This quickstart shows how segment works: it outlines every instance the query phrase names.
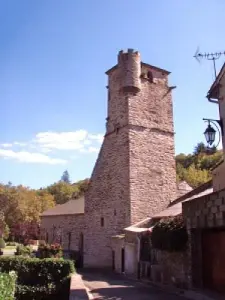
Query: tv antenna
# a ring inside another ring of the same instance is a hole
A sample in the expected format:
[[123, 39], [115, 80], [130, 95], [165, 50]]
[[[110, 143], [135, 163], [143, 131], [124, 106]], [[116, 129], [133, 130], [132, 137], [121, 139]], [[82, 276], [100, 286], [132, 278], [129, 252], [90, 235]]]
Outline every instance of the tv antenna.
[[198, 47], [194, 56], [195, 59], [199, 62], [203, 59], [205, 59], [213, 61], [213, 64], [215, 77], [216, 79], [216, 63], [215, 61], [219, 59], [222, 56], [220, 55], [225, 55], [225, 51], [212, 53], [201, 53], [200, 54], [199, 49]]

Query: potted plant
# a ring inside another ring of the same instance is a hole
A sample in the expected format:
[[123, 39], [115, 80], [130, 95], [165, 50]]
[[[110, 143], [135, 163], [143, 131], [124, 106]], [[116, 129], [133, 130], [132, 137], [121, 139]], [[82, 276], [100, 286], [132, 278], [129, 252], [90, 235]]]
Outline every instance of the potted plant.
[[0, 255], [3, 255], [3, 253], [2, 249], [5, 248], [5, 242], [3, 238], [1, 236], [0, 239]]

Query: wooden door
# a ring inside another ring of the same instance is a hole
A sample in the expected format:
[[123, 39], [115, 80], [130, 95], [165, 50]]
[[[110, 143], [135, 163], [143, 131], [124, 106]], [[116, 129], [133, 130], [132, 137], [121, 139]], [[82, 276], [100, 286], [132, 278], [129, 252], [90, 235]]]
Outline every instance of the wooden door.
[[205, 288], [208, 288], [219, 292], [225, 294], [225, 231], [207, 231], [203, 232], [202, 239], [202, 253], [203, 275], [203, 284]]

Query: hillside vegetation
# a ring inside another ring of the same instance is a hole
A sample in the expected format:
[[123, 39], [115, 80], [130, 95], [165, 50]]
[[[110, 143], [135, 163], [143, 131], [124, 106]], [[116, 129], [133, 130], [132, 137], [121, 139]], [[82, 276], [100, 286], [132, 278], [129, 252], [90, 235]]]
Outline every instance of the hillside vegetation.
[[[3, 231], [5, 238], [15, 239], [17, 241], [23, 241], [29, 238], [37, 238], [39, 233], [40, 215], [42, 212], [59, 204], [63, 204], [72, 198], [77, 198], [83, 195], [88, 187], [89, 180], [85, 179], [75, 183], [71, 183], [68, 171], [65, 171], [59, 181], [50, 185], [48, 187], [35, 190], [21, 185], [15, 186], [10, 182], [5, 185], [0, 183], [0, 236]], [[188, 155], [180, 154], [176, 156], [176, 162], [177, 180], [180, 181], [185, 180], [188, 184], [194, 188], [202, 184], [211, 179], [211, 169], [222, 160], [222, 151], [218, 151], [214, 148], [209, 151], [203, 143], [199, 143], [195, 148], [193, 153]]]
[[176, 161], [176, 166], [177, 180], [180, 181], [185, 180], [191, 187], [195, 188], [204, 183], [208, 181], [212, 178], [212, 170], [223, 158], [223, 154], [222, 150], [217, 150], [216, 148], [208, 149], [203, 143], [199, 143], [195, 148], [192, 154], [184, 155], [186, 154], [180, 154], [175, 157]]

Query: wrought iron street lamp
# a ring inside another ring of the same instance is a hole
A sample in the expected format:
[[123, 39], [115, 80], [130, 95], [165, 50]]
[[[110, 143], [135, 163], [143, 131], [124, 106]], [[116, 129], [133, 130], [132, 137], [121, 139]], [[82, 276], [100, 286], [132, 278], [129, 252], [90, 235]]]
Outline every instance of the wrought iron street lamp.
[[[209, 149], [212, 146], [217, 147], [219, 144], [221, 140], [221, 132], [223, 135], [223, 127], [222, 120], [204, 119], [202, 119], [206, 122], [208, 122], [208, 125], [204, 133], [206, 140], [206, 141], [209, 146]], [[216, 133], [217, 131], [219, 135], [217, 144], [216, 145], [212, 145], [215, 143], [216, 137]], [[220, 126], [220, 130], [218, 126], [218, 124]], [[214, 129], [215, 126], [216, 130]], [[214, 127], [212, 127], [213, 125]]]

